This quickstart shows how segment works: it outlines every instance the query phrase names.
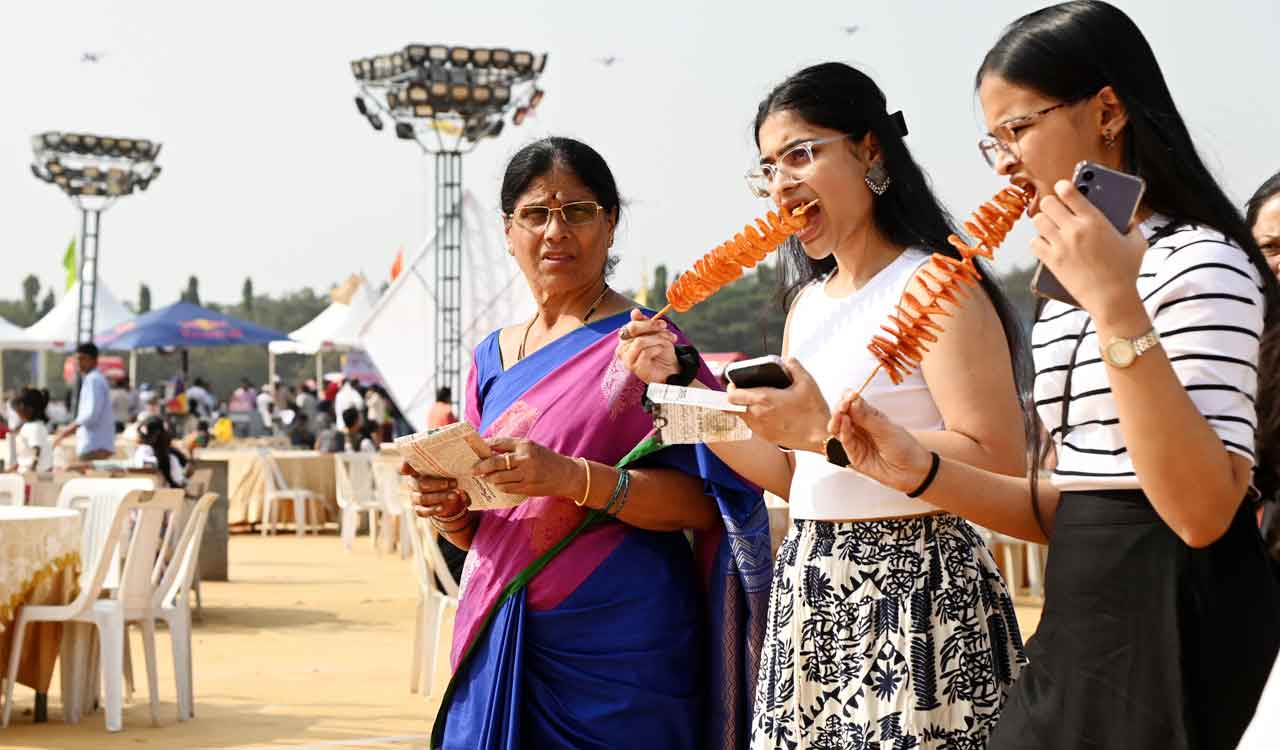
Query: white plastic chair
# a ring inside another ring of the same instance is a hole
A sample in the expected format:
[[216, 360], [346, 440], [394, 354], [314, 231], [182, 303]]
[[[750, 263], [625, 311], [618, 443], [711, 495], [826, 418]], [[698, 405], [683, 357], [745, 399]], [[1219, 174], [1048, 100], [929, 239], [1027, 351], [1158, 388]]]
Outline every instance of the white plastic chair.
[[0, 474], [0, 505], [9, 506], [24, 506], [26, 501], [26, 483], [22, 476], [10, 473]]
[[394, 519], [399, 521], [399, 537], [398, 542], [401, 559], [406, 559], [412, 552], [410, 548], [411, 522], [416, 516], [411, 510], [407, 494], [404, 490], [401, 477], [394, 464], [383, 461], [373, 462], [373, 478], [378, 502], [383, 513], [383, 529], [389, 531]]
[[[444, 614], [449, 607], [458, 607], [459, 584], [454, 578], [438, 546], [436, 530], [428, 523], [421, 522], [410, 512], [404, 522], [410, 529], [410, 543], [413, 553], [413, 565], [418, 584], [419, 594], [411, 665], [410, 692], [418, 693], [421, 681], [423, 697], [430, 697], [437, 655], [440, 649], [440, 639]], [[437, 579], [444, 590], [437, 587]]]
[[367, 512], [369, 533], [377, 550], [377, 517], [382, 508], [374, 486], [371, 457], [367, 454], [353, 453], [335, 454], [336, 499], [341, 511], [340, 528], [343, 544], [348, 553], [352, 549], [360, 512]]
[[[79, 553], [82, 565], [80, 585], [84, 589], [92, 575], [92, 570], [89, 566], [97, 557], [104, 544], [119, 505], [130, 492], [137, 490], [147, 491], [155, 488], [154, 480], [137, 477], [133, 478], [78, 478], [67, 481], [60, 489], [56, 504], [58, 508], [79, 510], [82, 517], [82, 535]], [[103, 585], [107, 589], [115, 589], [119, 584], [119, 558], [120, 550], [117, 546], [110, 549], [112, 560]]]
[[[198, 500], [208, 493], [213, 477], [213, 470], [208, 468], [196, 469], [184, 488], [187, 500], [178, 528], [184, 528]], [[199, 567], [197, 565], [191, 587], [195, 597], [195, 614], [198, 620], [202, 613], [201, 578]], [[174, 549], [167, 547], [168, 559], [173, 559]]]
[[[161, 527], [166, 514], [176, 512], [182, 504], [182, 490], [131, 491], [117, 506], [104, 544], [94, 557], [87, 583], [72, 604], [57, 606], [26, 606], [20, 609], [14, 624], [13, 643], [8, 664], [3, 725], [8, 726], [12, 705], [12, 693], [27, 624], [37, 622], [86, 623], [96, 628], [101, 643], [107, 731], [122, 730], [124, 630], [126, 610], [151, 611], [154, 594], [152, 574], [161, 539]], [[115, 548], [120, 545], [132, 513], [133, 529], [116, 598], [100, 599], [109, 570], [112, 566]], [[158, 695], [155, 674], [154, 643], [148, 650], [148, 667], [152, 723], [158, 725]], [[79, 665], [69, 665], [64, 659], [61, 669], [79, 671]]]
[[[261, 448], [258, 452], [263, 465], [266, 483], [261, 524], [263, 536], [276, 533], [276, 508], [279, 503], [286, 502], [291, 504], [298, 536], [303, 536], [311, 527], [309, 520], [309, 510], [313, 501], [317, 506], [317, 519], [320, 518], [319, 499], [313, 491], [303, 488], [292, 488], [287, 485], [278, 464], [268, 448]], [[316, 523], [315, 532], [319, 534], [321, 523]]]
[[[158, 560], [152, 572], [153, 597], [148, 608], [127, 608], [124, 615], [126, 631], [129, 624], [138, 624], [142, 630], [150, 683], [154, 685], [156, 678], [152, 671], [156, 662], [154, 635], [155, 619], [163, 619], [168, 626], [173, 654], [179, 722], [193, 717], [192, 618], [189, 593], [198, 567], [198, 555], [210, 508], [219, 496], [208, 492], [197, 501], [184, 522], [171, 524], [163, 544], [167, 547], [172, 543], [175, 553], [166, 563], [163, 558]], [[124, 664], [127, 692], [132, 695], [132, 667], [130, 657], [126, 646]], [[153, 705], [157, 700], [154, 688], [150, 693]]]

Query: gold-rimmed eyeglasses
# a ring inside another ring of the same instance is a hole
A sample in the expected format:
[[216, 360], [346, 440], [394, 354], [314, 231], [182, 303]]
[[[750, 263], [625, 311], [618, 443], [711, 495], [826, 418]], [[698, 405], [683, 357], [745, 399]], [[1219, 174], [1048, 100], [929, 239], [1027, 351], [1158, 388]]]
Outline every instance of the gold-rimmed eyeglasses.
[[575, 201], [556, 207], [530, 205], [518, 207], [510, 214], [504, 214], [504, 218], [511, 220], [523, 227], [532, 231], [541, 231], [545, 229], [550, 220], [552, 213], [559, 213], [561, 220], [571, 226], [581, 226], [591, 223], [605, 208], [596, 201]]
[[813, 174], [815, 163], [814, 147], [831, 143], [851, 137], [847, 134], [837, 136], [803, 141], [783, 152], [774, 163], [760, 163], [745, 174], [745, 179], [752, 194], [758, 197], [765, 198], [769, 196], [772, 183], [777, 176], [781, 175], [792, 184], [802, 182]]
[[1019, 132], [1043, 119], [1046, 115], [1075, 102], [1061, 102], [1035, 112], [1008, 120], [996, 127], [994, 131], [979, 140], [978, 148], [990, 168], [996, 168], [1002, 154], [1006, 155], [1017, 161], [1021, 161], [1021, 154], [1018, 142]]

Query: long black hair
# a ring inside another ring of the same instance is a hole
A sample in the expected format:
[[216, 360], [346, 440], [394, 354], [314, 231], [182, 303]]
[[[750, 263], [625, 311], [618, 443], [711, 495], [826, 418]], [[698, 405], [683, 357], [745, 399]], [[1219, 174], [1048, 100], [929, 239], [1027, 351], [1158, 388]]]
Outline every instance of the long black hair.
[[[514, 211], [516, 202], [534, 180], [547, 174], [556, 166], [563, 166], [575, 175], [588, 189], [607, 214], [620, 221], [623, 203], [614, 176], [605, 159], [591, 146], [570, 137], [549, 136], [525, 145], [511, 157], [506, 167], [500, 191], [500, 208], [505, 217]], [[616, 256], [607, 256], [604, 272], [607, 278], [619, 260]]]
[[1146, 180], [1145, 206], [1178, 221], [1212, 227], [1238, 244], [1258, 271], [1263, 282], [1266, 308], [1260, 355], [1257, 401], [1258, 423], [1254, 483], [1264, 498], [1273, 497], [1280, 486], [1280, 441], [1276, 440], [1280, 427], [1280, 379], [1277, 317], [1280, 313], [1280, 288], [1239, 212], [1206, 167], [1175, 104], [1153, 52], [1138, 26], [1123, 12], [1110, 4], [1094, 0], [1061, 3], [1023, 16], [1008, 26], [984, 59], [975, 77], [975, 90], [987, 75], [996, 75], [1017, 86], [1025, 87], [1060, 101], [1075, 101], [1093, 96], [1109, 85], [1126, 108], [1125, 143], [1128, 170]]
[[1252, 229], [1256, 222], [1263, 205], [1273, 197], [1280, 195], [1280, 172], [1277, 172], [1265, 181], [1250, 198], [1247, 203], [1245, 220], [1248, 227]]
[[[791, 111], [810, 124], [844, 133], [856, 141], [870, 132], [876, 136], [891, 185], [886, 193], [874, 198], [873, 219], [878, 229], [893, 243], [908, 246], [920, 246], [958, 260], [961, 256], [947, 240], [950, 234], [960, 234], [951, 216], [933, 193], [927, 177], [906, 146], [900, 121], [887, 112], [885, 95], [870, 77], [845, 63], [829, 62], [802, 69], [774, 88], [759, 105], [753, 126], [758, 147], [760, 129], [771, 113]], [[1023, 330], [1016, 313], [985, 264], [981, 264], [981, 286], [990, 299], [1003, 327], [1020, 399], [1029, 391], [1029, 363]], [[784, 305], [805, 285], [836, 268], [833, 256], [817, 260], [808, 256], [793, 235], [779, 251], [779, 292]]]
[[176, 457], [180, 465], [185, 467], [187, 463], [187, 458], [182, 452], [172, 447], [172, 437], [167, 428], [163, 418], [156, 416], [147, 419], [139, 428], [138, 432], [141, 442], [152, 447], [157, 461], [157, 469], [164, 478], [168, 487], [177, 488], [183, 486], [178, 477], [172, 475], [173, 470], [171, 456]]

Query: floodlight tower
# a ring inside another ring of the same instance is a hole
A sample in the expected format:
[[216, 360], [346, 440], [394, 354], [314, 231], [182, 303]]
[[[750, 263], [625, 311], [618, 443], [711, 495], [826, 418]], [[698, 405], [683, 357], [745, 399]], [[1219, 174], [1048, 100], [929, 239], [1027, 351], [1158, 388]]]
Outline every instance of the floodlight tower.
[[46, 132], [32, 137], [33, 157], [31, 170], [35, 177], [62, 189], [81, 211], [79, 266], [79, 290], [76, 345], [94, 341], [100, 225], [100, 214], [120, 198], [146, 189], [162, 170], [155, 162], [162, 144], [146, 140], [76, 133]]
[[357, 84], [356, 107], [375, 130], [382, 130], [384, 114], [393, 124], [398, 138], [415, 142], [435, 161], [435, 368], [435, 387], [449, 386], [456, 404], [460, 397], [463, 360], [461, 330], [462, 158], [483, 140], [500, 136], [509, 112], [512, 125], [520, 125], [542, 100], [543, 93], [536, 83], [544, 69], [547, 55], [501, 48], [477, 48], [442, 45], [411, 44], [396, 52], [352, 61], [351, 69]]

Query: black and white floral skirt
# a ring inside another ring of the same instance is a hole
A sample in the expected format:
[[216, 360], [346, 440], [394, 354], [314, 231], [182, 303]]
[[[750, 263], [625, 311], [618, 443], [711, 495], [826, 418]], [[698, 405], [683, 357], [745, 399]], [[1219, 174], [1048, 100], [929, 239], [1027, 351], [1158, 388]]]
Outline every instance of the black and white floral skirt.
[[773, 580], [764, 647], [759, 668], [751, 740], [751, 750], [909, 750], [967, 750], [984, 748], [1008, 689], [1026, 661], [1012, 600], [989, 550], [968, 521], [946, 514], [904, 519], [836, 523], [798, 519], [779, 550]]

